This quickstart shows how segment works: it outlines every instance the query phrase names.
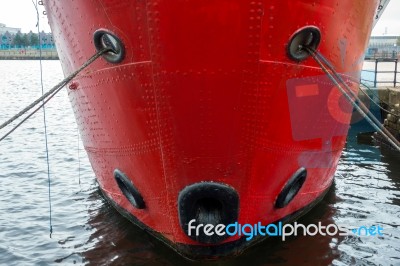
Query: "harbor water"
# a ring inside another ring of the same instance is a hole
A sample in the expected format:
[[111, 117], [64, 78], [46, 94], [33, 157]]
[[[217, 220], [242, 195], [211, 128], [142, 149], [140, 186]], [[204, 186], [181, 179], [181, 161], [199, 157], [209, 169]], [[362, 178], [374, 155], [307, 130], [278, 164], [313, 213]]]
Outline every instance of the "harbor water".
[[[73, 113], [67, 95], [67, 89], [63, 89], [46, 107], [46, 114], [51, 186], [48, 181], [43, 116], [40, 111], [0, 144], [0, 265], [43, 265], [66, 264], [89, 265], [296, 265], [400, 265], [400, 154], [393, 151], [375, 146], [369, 135], [360, 136], [353, 126], [335, 176], [335, 183], [321, 203], [298, 221], [304, 224], [333, 224], [356, 228], [362, 226], [382, 226], [384, 235], [368, 236], [362, 235], [336, 236], [323, 235], [290, 237], [284, 241], [275, 236], [254, 247], [239, 257], [204, 263], [187, 261], [119, 215], [102, 197], [95, 181], [95, 177], [79, 137]], [[5, 121], [35, 99], [41, 95], [39, 61], [0, 61], [0, 122]], [[45, 92], [62, 79], [63, 75], [59, 61], [43, 61], [43, 75]], [[51, 224], [54, 232], [50, 235], [50, 206], [51, 199]], [[49, 200], [49, 187], [52, 195]]]

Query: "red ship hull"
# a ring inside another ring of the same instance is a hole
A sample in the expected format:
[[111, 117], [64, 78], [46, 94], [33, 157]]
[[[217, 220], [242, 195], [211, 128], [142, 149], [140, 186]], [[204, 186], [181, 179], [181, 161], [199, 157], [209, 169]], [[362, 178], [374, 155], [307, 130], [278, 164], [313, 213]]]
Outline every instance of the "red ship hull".
[[213, 222], [236, 221], [241, 224], [266, 224], [297, 217], [318, 201], [332, 183], [336, 167], [345, 143], [351, 112], [344, 110], [340, 95], [311, 57], [304, 60], [293, 60], [288, 54], [288, 44], [298, 31], [310, 26], [320, 32], [321, 39], [318, 50], [330, 60], [337, 71], [357, 80], [362, 66], [363, 55], [367, 45], [378, 0], [322, 0], [206, 1], [124, 0], [63, 1], [45, 0], [45, 6], [65, 75], [72, 73], [96, 52], [94, 36], [95, 32], [108, 32], [120, 40], [125, 53], [114, 62], [101, 59], [95, 62], [75, 79], [69, 93], [84, 145], [102, 191], [122, 213], [188, 257], [211, 257], [240, 252], [251, 243], [238, 236], [221, 239], [205, 239], [189, 237], [185, 227], [192, 218]]

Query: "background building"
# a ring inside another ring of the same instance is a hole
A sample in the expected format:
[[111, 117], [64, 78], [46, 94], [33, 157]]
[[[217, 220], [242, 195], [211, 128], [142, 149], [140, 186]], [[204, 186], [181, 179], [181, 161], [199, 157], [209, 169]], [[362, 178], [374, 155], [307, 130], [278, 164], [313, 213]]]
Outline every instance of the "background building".
[[366, 55], [366, 59], [383, 58], [391, 58], [393, 59], [398, 58], [400, 50], [400, 36], [371, 36], [368, 48]]
[[0, 23], [0, 49], [6, 50], [9, 49], [40, 49], [40, 45], [42, 49], [55, 49], [55, 44], [51, 33], [47, 33], [43, 31], [39, 34], [31, 31], [28, 33], [21, 33], [21, 29], [19, 28], [6, 27], [5, 24]]
[[15, 34], [21, 31], [21, 28], [17, 28], [7, 27], [5, 24], [1, 23], [0, 24], [0, 34], [6, 34], [4, 33], [9, 32], [11, 34]]

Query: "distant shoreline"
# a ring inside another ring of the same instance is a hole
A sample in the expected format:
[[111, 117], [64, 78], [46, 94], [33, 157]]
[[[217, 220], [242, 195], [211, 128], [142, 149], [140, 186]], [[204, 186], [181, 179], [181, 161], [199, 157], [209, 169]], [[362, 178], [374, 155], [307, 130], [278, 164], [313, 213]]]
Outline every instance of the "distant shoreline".
[[[19, 61], [28, 60], [40, 60], [40, 57], [1, 57], [0, 55], [0, 61], [16, 61], [21, 60]], [[42, 56], [41, 60], [59, 60], [58, 56], [57, 58], [43, 58]]]
[[13, 50], [9, 49], [11, 50], [0, 50], [0, 60], [40, 60], [38, 59], [47, 60], [59, 60], [58, 54], [56, 50], [57, 49], [43, 49], [41, 53], [40, 54], [40, 50], [36, 49], [21, 49]]

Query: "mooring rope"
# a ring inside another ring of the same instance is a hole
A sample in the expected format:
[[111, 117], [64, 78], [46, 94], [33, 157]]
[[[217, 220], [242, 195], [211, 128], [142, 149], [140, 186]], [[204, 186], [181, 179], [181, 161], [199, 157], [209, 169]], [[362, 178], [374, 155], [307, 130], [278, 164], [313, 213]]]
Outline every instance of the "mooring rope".
[[[383, 111], [387, 113], [397, 117], [400, 118], [400, 115], [394, 113], [388, 110], [383, 107], [378, 103], [373, 100], [364, 90], [360, 88], [360, 91], [375, 105]], [[363, 86], [365, 86], [364, 84]]]
[[[304, 47], [310, 54], [329, 78], [336, 86], [347, 99], [361, 115], [365, 118], [367, 122], [371, 124], [385, 139], [387, 141], [396, 149], [400, 152], [400, 142], [387, 130], [369, 110], [363, 103], [359, 98], [351, 89], [336, 71], [332, 65], [323, 55], [316, 51], [308, 47]], [[340, 85], [343, 84], [344, 88]]]
[[[397, 114], [392, 112], [385, 108], [379, 103], [378, 103], [372, 98], [374, 97], [379, 98], [379, 95], [375, 93], [372, 89], [365, 84], [361, 82], [357, 81], [354, 78], [347, 76], [346, 77], [350, 78], [351, 81], [355, 83], [360, 83], [360, 90], [370, 101], [371, 102], [378, 107], [378, 108], [387, 113], [397, 117], [400, 117], [400, 115]], [[393, 106], [381, 99], [379, 99], [380, 101], [381, 102], [385, 104], [389, 107], [393, 109]], [[361, 88], [361, 86], [362, 86], [368, 90], [373, 96], [371, 97], [366, 91]]]
[[[360, 84], [360, 86], [362, 86], [368, 90], [373, 96], [372, 97], [365, 91], [360, 87], [360, 91], [375, 105], [380, 109], [385, 112], [392, 115], [400, 118], [400, 115], [392, 112], [385, 108], [379, 103], [378, 103], [371, 97], [379, 98], [379, 95], [372, 90], [369, 86], [362, 82], [357, 81], [354, 79], [350, 77], [350, 79], [354, 82], [359, 82]], [[394, 109], [394, 106], [393, 106], [382, 99], [379, 99], [379, 101], [387, 105], [389, 108]]]
[[[371, 94], [377, 98], [379, 98], [379, 95], [372, 90], [369, 86], [362, 82], [359, 83], [364, 87], [370, 92], [371, 92]], [[381, 100], [379, 101], [385, 104], [389, 107], [393, 108], [393, 104], [392, 106], [391, 104], [387, 102], [382, 99], [378, 99]]]
[[0, 129], [2, 129], [23, 115], [34, 107], [41, 103], [38, 108], [37, 108], [32, 112], [22, 121], [15, 126], [8, 132], [0, 138], [0, 141], [4, 140], [8, 136], [34, 114], [44, 105], [55, 95], [67, 84], [83, 70], [92, 63], [103, 54], [107, 52], [112, 51], [112, 48], [106, 47], [100, 50], [89, 59], [78, 69], [71, 74], [43, 95], [37, 99], [18, 113], [2, 124], [0, 125]]
[[81, 184], [81, 169], [80, 152], [80, 137], [79, 128], [77, 128], [77, 139], [78, 139], [77, 144], [78, 146], [77, 145], [78, 166], [78, 180], [80, 186]]
[[[48, 189], [49, 211], [49, 217], [50, 239], [51, 237], [53, 232], [52, 219], [52, 212], [51, 189], [51, 185], [50, 162], [49, 158], [48, 137], [47, 130], [46, 111], [44, 103], [42, 107], [43, 113], [44, 132], [45, 138], [45, 147], [46, 155], [47, 169]], [[37, 25], [36, 23], [37, 28], [39, 43], [39, 55], [40, 73], [41, 91], [43, 97], [44, 92], [43, 77], [42, 54], [42, 50], [40, 34], [40, 20], [38, 6], [38, 0], [36, 0], [36, 3], [32, 0], [32, 2], [36, 10], [37, 20]]]

